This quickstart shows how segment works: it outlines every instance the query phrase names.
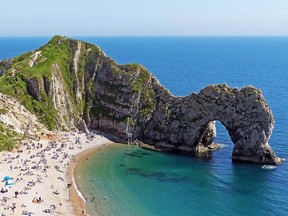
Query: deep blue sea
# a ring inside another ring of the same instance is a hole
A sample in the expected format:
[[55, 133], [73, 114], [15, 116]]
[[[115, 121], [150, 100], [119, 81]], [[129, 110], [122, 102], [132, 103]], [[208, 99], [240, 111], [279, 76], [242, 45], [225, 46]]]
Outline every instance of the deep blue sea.
[[[231, 156], [233, 145], [224, 127], [218, 121], [216, 141], [226, 146], [203, 159], [149, 151], [124, 145], [117, 145], [106, 148], [104, 153], [96, 153], [80, 163], [76, 171], [81, 190], [88, 200], [95, 198], [93, 202], [87, 201], [94, 215], [128, 215], [151, 216], [222, 215], [268, 215], [288, 215], [288, 161], [272, 170], [261, 169], [261, 165], [231, 163]], [[240, 87], [251, 85], [262, 89], [265, 98], [275, 117], [275, 127], [269, 143], [278, 156], [288, 159], [288, 137], [287, 133], [288, 113], [288, 37], [106, 37], [75, 37], [99, 45], [105, 53], [113, 58], [120, 64], [131, 63], [140, 63], [150, 70], [173, 94], [180, 96], [189, 95], [192, 91], [197, 92], [208, 84], [225, 83], [231, 86]], [[27, 38], [0, 38], [0, 59], [12, 57], [27, 51], [35, 49], [47, 42], [50, 38]]]

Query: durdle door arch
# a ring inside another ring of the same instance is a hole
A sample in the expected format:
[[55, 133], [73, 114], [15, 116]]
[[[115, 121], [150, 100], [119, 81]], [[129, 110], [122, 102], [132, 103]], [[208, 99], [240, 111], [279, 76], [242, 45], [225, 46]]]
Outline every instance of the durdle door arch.
[[[150, 131], [146, 134], [151, 142], [154, 139], [156, 147], [165, 150], [177, 152], [203, 152], [217, 147], [213, 140], [216, 136], [215, 120], [220, 121], [227, 130], [230, 137], [234, 145], [232, 156], [233, 161], [243, 161], [266, 164], [278, 164], [283, 161], [275, 155], [268, 142], [274, 126], [274, 119], [271, 111], [265, 101], [261, 91], [253, 87], [245, 87], [240, 90], [236, 88], [230, 88], [226, 84], [222, 85], [214, 85], [206, 87], [197, 94], [193, 93], [189, 96], [181, 98], [177, 98], [172, 104], [176, 104], [176, 106], [171, 106], [169, 115], [166, 115], [163, 121], [158, 121], [158, 125], [150, 126]], [[161, 114], [157, 114], [161, 118]]]

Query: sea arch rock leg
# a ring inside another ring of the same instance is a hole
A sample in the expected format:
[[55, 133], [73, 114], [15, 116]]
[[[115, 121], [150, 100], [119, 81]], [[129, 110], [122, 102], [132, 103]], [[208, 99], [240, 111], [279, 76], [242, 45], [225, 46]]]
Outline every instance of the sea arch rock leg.
[[233, 90], [226, 85], [217, 85], [213, 86], [210, 86], [204, 89], [200, 92], [198, 101], [202, 101], [202, 106], [204, 107], [209, 120], [209, 125], [212, 120], [218, 120], [225, 126], [234, 145], [232, 156], [233, 161], [243, 161], [267, 164], [273, 164], [275, 165], [281, 163], [281, 159], [277, 157], [269, 145], [268, 142], [274, 126], [274, 119], [271, 110], [267, 105], [262, 95], [261, 91], [253, 87], [246, 87], [240, 90], [235, 88]]

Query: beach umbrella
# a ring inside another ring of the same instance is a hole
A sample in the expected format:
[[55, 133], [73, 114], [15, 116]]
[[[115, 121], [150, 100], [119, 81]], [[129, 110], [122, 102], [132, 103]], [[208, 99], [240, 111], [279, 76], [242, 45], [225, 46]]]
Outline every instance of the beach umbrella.
[[14, 185], [14, 182], [11, 180], [7, 180], [6, 182], [6, 186], [9, 186]]
[[4, 181], [7, 181], [12, 179], [8, 176], [5, 176], [4, 179]]

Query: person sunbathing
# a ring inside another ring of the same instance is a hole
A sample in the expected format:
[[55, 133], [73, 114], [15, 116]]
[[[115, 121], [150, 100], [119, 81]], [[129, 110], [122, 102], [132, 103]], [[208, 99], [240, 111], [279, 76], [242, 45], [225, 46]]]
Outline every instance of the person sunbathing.
[[3, 193], [9, 192], [8, 191], [8, 189], [2, 187], [0, 192]]
[[58, 190], [52, 192], [55, 194], [58, 195], [60, 194], [58, 191]]

